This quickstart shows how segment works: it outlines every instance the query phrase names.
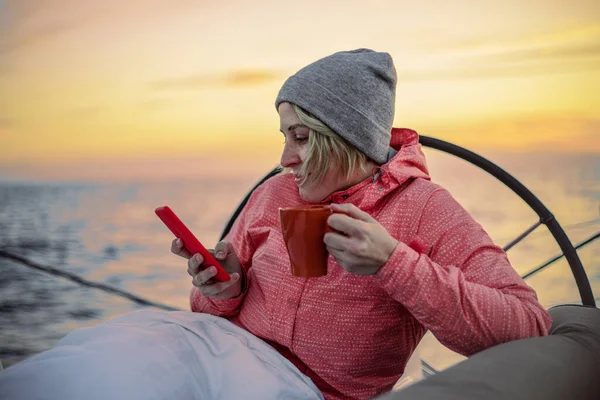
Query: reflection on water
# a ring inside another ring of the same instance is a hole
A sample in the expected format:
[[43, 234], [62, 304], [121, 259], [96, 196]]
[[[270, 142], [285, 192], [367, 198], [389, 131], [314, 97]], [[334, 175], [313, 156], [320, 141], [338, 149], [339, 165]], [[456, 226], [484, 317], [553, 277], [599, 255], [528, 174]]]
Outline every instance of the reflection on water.
[[[190, 284], [184, 260], [170, 254], [171, 235], [154, 214], [153, 210], [160, 205], [170, 205], [206, 245], [214, 244], [231, 213], [249, 189], [266, 171], [257, 171], [255, 180], [228, 178], [171, 183], [159, 182], [141, 182], [110, 184], [50, 184], [8, 183], [0, 184], [0, 247], [46, 265], [51, 265], [137, 294], [178, 308], [187, 309]], [[0, 258], [0, 358], [6, 366], [50, 347], [72, 329], [96, 323], [139, 307], [131, 302], [29, 269], [17, 263]], [[600, 188], [600, 160], [596, 157], [500, 156], [490, 157], [525, 183], [553, 212], [561, 224], [568, 225], [599, 218]], [[436, 152], [428, 152], [433, 179], [448, 188], [499, 244], [505, 244], [534, 223], [538, 218], [520, 199], [484, 173], [460, 161]], [[578, 301], [578, 293], [566, 264], [563, 260], [528, 281], [537, 291], [544, 305]], [[560, 252], [543, 227], [527, 240], [509, 253], [513, 266], [522, 274]], [[595, 243], [580, 251], [580, 256], [590, 276], [596, 294], [600, 293], [600, 246]], [[440, 369], [461, 358], [434, 345], [435, 339], [428, 334], [421, 349], [422, 356]], [[568, 229], [568, 234], [575, 243], [596, 233], [600, 224], [593, 223]]]

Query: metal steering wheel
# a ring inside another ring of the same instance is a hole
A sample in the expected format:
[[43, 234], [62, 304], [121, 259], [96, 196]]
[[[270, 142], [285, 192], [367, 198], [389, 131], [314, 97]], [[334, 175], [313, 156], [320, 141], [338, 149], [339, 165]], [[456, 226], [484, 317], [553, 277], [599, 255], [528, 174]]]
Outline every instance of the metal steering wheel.
[[[442, 140], [426, 136], [420, 136], [419, 142], [424, 146], [435, 149], [453, 155], [474, 165], [485, 171], [503, 183], [516, 194], [534, 210], [539, 217], [539, 221], [504, 247], [506, 252], [541, 225], [546, 225], [566, 258], [576, 282], [583, 305], [595, 307], [595, 299], [586, 273], [575, 248], [554, 216], [534, 194], [519, 181], [500, 167], [481, 156], [464, 148]], [[255, 189], [271, 177], [278, 174], [282, 171], [282, 167], [276, 167], [256, 184], [238, 206], [221, 234], [220, 241], [225, 237]]]

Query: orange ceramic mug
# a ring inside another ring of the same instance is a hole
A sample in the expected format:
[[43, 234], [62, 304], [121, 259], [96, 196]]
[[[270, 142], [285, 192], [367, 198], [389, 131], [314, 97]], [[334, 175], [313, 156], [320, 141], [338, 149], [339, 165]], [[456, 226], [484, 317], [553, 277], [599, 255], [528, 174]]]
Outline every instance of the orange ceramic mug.
[[315, 277], [327, 275], [327, 263], [328, 253], [323, 241], [325, 233], [333, 231], [327, 224], [328, 217], [334, 213], [329, 205], [303, 206], [284, 208], [279, 208], [279, 214], [283, 236], [290, 259], [292, 275], [299, 277]]

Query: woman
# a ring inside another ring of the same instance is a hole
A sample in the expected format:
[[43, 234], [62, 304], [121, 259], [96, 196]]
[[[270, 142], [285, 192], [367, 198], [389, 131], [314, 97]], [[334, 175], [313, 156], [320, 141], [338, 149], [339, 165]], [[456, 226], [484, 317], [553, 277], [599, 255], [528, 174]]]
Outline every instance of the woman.
[[[54, 348], [0, 373], [0, 398], [139, 398], [144, 400], [169, 398], [328, 399], [367, 399], [389, 390], [402, 374], [406, 363], [427, 329], [449, 348], [466, 356], [502, 342], [548, 334], [550, 319], [533, 292], [514, 271], [504, 253], [446, 190], [431, 182], [415, 131], [392, 128], [396, 81], [395, 67], [389, 54], [361, 49], [336, 53], [307, 66], [286, 81], [277, 97], [276, 105], [285, 142], [280, 164], [291, 172], [270, 178], [254, 192], [226, 239], [216, 245], [215, 254], [232, 277], [227, 283], [213, 282], [214, 268], [200, 268], [202, 256], [190, 254], [175, 240], [171, 251], [188, 259], [188, 272], [193, 278], [191, 309], [197, 313], [140, 311], [121, 316], [93, 328], [81, 329], [69, 334]], [[328, 233], [324, 239], [330, 255], [327, 276], [316, 278], [292, 277], [277, 214], [278, 208], [309, 203], [327, 203], [340, 213], [331, 216], [327, 223], [339, 233]]]
[[[201, 270], [202, 256], [188, 254], [178, 241], [173, 242], [171, 251], [188, 259], [188, 273], [193, 277], [192, 310], [222, 316], [266, 341], [313, 380], [327, 399], [370, 398], [391, 388], [400, 376], [408, 359], [427, 330], [450, 349], [467, 356], [494, 345], [516, 339], [547, 334], [551, 321], [530, 287], [515, 273], [505, 254], [448, 192], [430, 181], [416, 132], [392, 128], [396, 80], [394, 65], [389, 54], [361, 49], [337, 53], [307, 66], [286, 81], [275, 101], [285, 142], [280, 164], [292, 172], [271, 178], [256, 190], [225, 240], [216, 246], [216, 258], [224, 261], [233, 277], [229, 283], [212, 282], [213, 268]], [[324, 239], [330, 254], [327, 277], [309, 279], [292, 277], [277, 215], [277, 209], [306, 203], [326, 203], [342, 213], [330, 216], [329, 226], [346, 234], [328, 233]]]

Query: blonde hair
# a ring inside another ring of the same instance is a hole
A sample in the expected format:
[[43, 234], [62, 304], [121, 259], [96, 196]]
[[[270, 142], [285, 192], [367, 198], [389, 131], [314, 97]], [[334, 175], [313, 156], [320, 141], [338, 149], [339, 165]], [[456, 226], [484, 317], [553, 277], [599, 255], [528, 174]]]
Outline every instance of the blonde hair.
[[291, 104], [302, 124], [306, 125], [310, 131], [308, 141], [309, 150], [301, 168], [299, 172], [304, 178], [302, 184], [309, 186], [320, 184], [329, 168], [332, 158], [337, 162], [340, 176], [346, 175], [348, 179], [357, 167], [366, 173], [368, 158], [361, 152], [339, 135], [334, 132], [322, 122], [295, 104]]

